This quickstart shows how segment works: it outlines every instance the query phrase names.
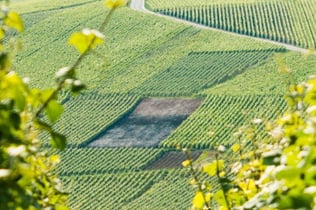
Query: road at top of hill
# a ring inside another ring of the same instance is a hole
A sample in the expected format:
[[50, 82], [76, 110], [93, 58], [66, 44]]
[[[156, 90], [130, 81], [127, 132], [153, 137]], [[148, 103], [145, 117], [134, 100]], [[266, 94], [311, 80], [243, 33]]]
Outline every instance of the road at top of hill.
[[151, 14], [170, 19], [174, 21], [182, 22], [183, 23], [194, 26], [199, 28], [208, 30], [217, 31], [237, 36], [242, 37], [250, 38], [254, 40], [260, 41], [276, 45], [283, 47], [288, 50], [303, 53], [307, 53], [311, 52], [307, 49], [301, 48], [296, 46], [283, 43], [267, 39], [259, 38], [255, 37], [227, 31], [219, 29], [212, 28], [199, 24], [184, 20], [156, 13], [153, 12], [146, 9], [144, 5], [145, 5], [145, 0], [131, 0], [130, 7], [135, 10]]

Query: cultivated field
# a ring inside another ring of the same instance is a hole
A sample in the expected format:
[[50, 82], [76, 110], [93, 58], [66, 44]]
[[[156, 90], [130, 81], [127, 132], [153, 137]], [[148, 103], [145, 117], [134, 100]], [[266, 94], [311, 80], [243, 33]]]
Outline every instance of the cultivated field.
[[[196, 159], [204, 151], [210, 151], [216, 143], [229, 146], [235, 143], [236, 139], [233, 135], [241, 126], [249, 125], [254, 118], [273, 120], [286, 110], [286, 103], [283, 96], [289, 82], [305, 80], [308, 75], [315, 74], [316, 58], [287, 50], [277, 45], [252, 39], [251, 36], [264, 38], [299, 46], [304, 48], [315, 47], [316, 33], [315, 16], [311, 11], [316, 9], [316, 1], [221, 0], [147, 0], [146, 7], [152, 11], [203, 24], [211, 28], [216, 28], [247, 35], [243, 37], [218, 31], [206, 30], [151, 14], [135, 11], [127, 7], [117, 10], [104, 33], [106, 37], [104, 45], [96, 49], [95, 53], [90, 54], [79, 68], [77, 76], [87, 84], [88, 89], [74, 98], [64, 92], [61, 96], [66, 112], [53, 127], [68, 136], [68, 147], [63, 151], [50, 151], [61, 155], [62, 161], [56, 170], [60, 175], [65, 187], [70, 193], [69, 204], [72, 209], [189, 209], [194, 194], [189, 184], [189, 171], [179, 166], [184, 157], [176, 148], [179, 146], [193, 148]], [[66, 45], [69, 35], [86, 27], [95, 28], [101, 23], [107, 12], [101, 5], [103, 1], [79, 0], [66, 1], [62, 0], [15, 0], [12, 6], [24, 16], [26, 28], [26, 33], [19, 36], [23, 44], [14, 64], [21, 75], [31, 77], [31, 86], [42, 88], [53, 85], [55, 72], [60, 68], [71, 64], [78, 56], [75, 50]], [[179, 108], [178, 100], [192, 100], [190, 110]], [[111, 132], [114, 134], [104, 138], [102, 143], [98, 144], [95, 140]], [[41, 134], [45, 148], [49, 147], [46, 134]], [[258, 137], [265, 137], [262, 126], [258, 132]], [[149, 129], [156, 129], [162, 139], [158, 138]], [[161, 121], [157, 122], [157, 113]]]

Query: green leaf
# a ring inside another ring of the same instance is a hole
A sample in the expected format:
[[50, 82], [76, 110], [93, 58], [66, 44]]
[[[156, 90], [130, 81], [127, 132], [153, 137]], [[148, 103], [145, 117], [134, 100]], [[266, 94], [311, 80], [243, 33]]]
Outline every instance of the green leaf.
[[[42, 90], [39, 92], [40, 96], [41, 102], [44, 102], [48, 100], [54, 92], [54, 89], [44, 89], [46, 90]], [[53, 99], [56, 99], [57, 97], [57, 95], [54, 95]]]
[[13, 28], [20, 32], [22, 32], [24, 29], [24, 25], [22, 19], [18, 13], [11, 11], [7, 14], [7, 15], [4, 20], [5, 25], [6, 25], [11, 28]]
[[4, 70], [5, 71], [9, 70], [10, 66], [11, 68], [11, 63], [8, 53], [2, 52], [0, 54], [0, 70]]
[[19, 129], [20, 127], [21, 122], [20, 115], [16, 113], [11, 113], [10, 116], [10, 121], [13, 126], [15, 129]]
[[276, 178], [280, 180], [283, 179], [291, 180], [296, 179], [300, 177], [301, 171], [299, 168], [293, 167], [287, 167], [283, 169], [276, 174]]
[[62, 149], [61, 150], [65, 148], [66, 144], [66, 137], [58, 133], [54, 132], [53, 133], [52, 131], [51, 136], [52, 134], [51, 145], [54, 147], [58, 149]]
[[308, 168], [308, 170], [306, 170], [305, 175], [306, 178], [305, 179], [308, 184], [312, 185], [316, 185], [316, 166], [311, 166], [313, 167]]
[[224, 190], [220, 190], [218, 191], [214, 194], [214, 198], [219, 205], [227, 208], [227, 205], [225, 199], [225, 195], [223, 191]]
[[55, 100], [51, 100], [48, 104], [45, 109], [48, 119], [53, 123], [57, 120], [58, 120], [62, 113], [63, 113], [64, 109], [64, 108], [59, 102]]

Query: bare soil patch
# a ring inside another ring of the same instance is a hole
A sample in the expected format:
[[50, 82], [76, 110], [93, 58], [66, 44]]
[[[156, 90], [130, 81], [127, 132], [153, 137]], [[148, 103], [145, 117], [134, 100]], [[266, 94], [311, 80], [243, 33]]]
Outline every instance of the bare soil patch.
[[158, 98], [151, 98], [147, 99], [144, 99], [137, 107], [134, 111], [133, 113], [134, 115], [145, 116], [156, 116], [165, 117], [177, 115], [189, 115], [195, 110], [196, 110], [203, 100], [199, 99], [178, 99]]
[[201, 104], [202, 100], [200, 99], [192, 99], [156, 98], [151, 98], [147, 99], [144, 99], [135, 109], [131, 114], [120, 120], [93, 140], [88, 146], [95, 147], [155, 147], [173, 131], [177, 127]]

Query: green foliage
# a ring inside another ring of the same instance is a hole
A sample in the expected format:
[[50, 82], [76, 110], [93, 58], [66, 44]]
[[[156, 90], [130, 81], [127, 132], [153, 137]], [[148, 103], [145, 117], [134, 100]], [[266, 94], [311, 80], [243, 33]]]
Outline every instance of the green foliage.
[[125, 210], [142, 209], [151, 209], [155, 210], [168, 209], [187, 209], [188, 206], [190, 206], [190, 200], [194, 195], [188, 184], [189, 180], [189, 175], [188, 170], [178, 169], [173, 170], [168, 170], [168, 174], [161, 180], [154, 183], [151, 188], [139, 197], [134, 200], [121, 208]]
[[[143, 171], [145, 166], [160, 153], [153, 149], [143, 153], [143, 149], [97, 148], [76, 148], [87, 145], [89, 141], [106, 129], [131, 110], [140, 98], [146, 96], [172, 96], [167, 90], [162, 94], [149, 91], [148, 81], [156, 81], [169, 68], [192, 52], [221, 52], [232, 55], [231, 51], [253, 51], [278, 50], [278, 47], [269, 44], [218, 32], [198, 29], [150, 15], [123, 8], [115, 13], [107, 28], [106, 44], [98, 47], [78, 66], [70, 84], [74, 83], [80, 77], [90, 90], [71, 100], [67, 94], [55, 99], [65, 105], [64, 114], [56, 122], [52, 129], [65, 133], [70, 144], [64, 151], [59, 153], [66, 162], [61, 164], [55, 171], [64, 175], [62, 179], [70, 193], [70, 207], [76, 209], [89, 209], [93, 208], [108, 209], [187, 209], [194, 195], [189, 189], [187, 174], [188, 170], [170, 170]], [[276, 117], [287, 106], [283, 100], [272, 95], [283, 93], [279, 89], [282, 83], [277, 71], [278, 63], [269, 56], [265, 64], [252, 66], [233, 78], [202, 92], [200, 87], [193, 91], [185, 91], [189, 94], [206, 96], [207, 102], [160, 146], [169, 147], [179, 143], [187, 146], [194, 145], [198, 148], [209, 148], [219, 141], [232, 147], [235, 151], [234, 155], [228, 152], [222, 159], [229, 160], [251, 149], [251, 144], [244, 146], [243, 142], [238, 143], [236, 139], [229, 136], [235, 131], [232, 127], [248, 124], [249, 119], [264, 116], [269, 119]], [[97, 28], [107, 13], [99, 5], [100, 1], [81, 0], [57, 1], [41, 0], [31, 0], [25, 1], [15, 0], [19, 3], [13, 5], [24, 13], [26, 33], [19, 36], [23, 43], [23, 47], [14, 66], [21, 75], [32, 77], [31, 87], [49, 87], [54, 84], [55, 70], [59, 68], [60, 63], [70, 66], [79, 54], [75, 48], [65, 48], [64, 46], [73, 32], [81, 31], [85, 27]], [[284, 59], [294, 65], [293, 76], [301, 79], [314, 70], [310, 67], [314, 65], [313, 58], [304, 58], [284, 52]], [[189, 5], [199, 4], [203, 1], [208, 4], [223, 3], [223, 1], [189, 0], [170, 0], [163, 2], [166, 6], [181, 3]], [[216, 176], [209, 180], [214, 190], [220, 189]], [[56, 146], [61, 146], [64, 139], [54, 132]], [[103, 158], [115, 158], [123, 162], [116, 161], [111, 167]], [[218, 96], [216, 94], [242, 95], [242, 97]], [[220, 127], [224, 128], [223, 133], [211, 132], [213, 128], [219, 131]], [[220, 191], [215, 197], [223, 201], [223, 195]], [[49, 135], [42, 136], [48, 146]], [[265, 161], [271, 164], [271, 157], [267, 155]], [[272, 107], [262, 115], [265, 109], [261, 106]], [[252, 114], [241, 114], [243, 109]], [[252, 132], [253, 128], [247, 126], [246, 130]], [[207, 194], [206, 200], [211, 199], [211, 194]], [[224, 113], [228, 113], [228, 117], [220, 117]], [[12, 116], [12, 121], [17, 123], [16, 117]], [[135, 166], [129, 162], [129, 158], [135, 162]], [[218, 57], [224, 62], [227, 57]], [[208, 175], [198, 174], [205, 179]], [[192, 74], [192, 78], [198, 78], [198, 75]], [[51, 119], [57, 119], [52, 112]], [[176, 80], [168, 80], [169, 85]], [[115, 156], [119, 151], [123, 156]], [[209, 106], [215, 114], [208, 111]], [[254, 2], [258, 0], [247, 0], [247, 2]], [[263, 137], [260, 130], [258, 137]], [[149, 0], [149, 4], [156, 0]], [[153, 154], [153, 158], [146, 155]], [[122, 170], [116, 172], [115, 168]], [[225, 167], [230, 164], [225, 162]], [[141, 175], [148, 173], [146, 177]], [[190, 183], [196, 183], [195, 179]]]
[[95, 2], [94, 0], [69, 0], [65, 1], [65, 0], [45, 1], [46, 2], [35, 0], [30, 0], [26, 1], [22, 0], [15, 0], [13, 1], [12, 1], [10, 6], [16, 11], [19, 11], [20, 14], [29, 14], [36, 13], [44, 11], [49, 11], [60, 10], [74, 7], [82, 5], [86, 5]]
[[[126, 114], [134, 107], [139, 100], [139, 98], [135, 96], [130, 96], [121, 94], [100, 94], [93, 92], [86, 92], [74, 98], [68, 98], [63, 101], [65, 101], [64, 105], [65, 111], [61, 118], [53, 125], [54, 129], [63, 133], [67, 138], [68, 147], [76, 147], [86, 145], [100, 133]], [[47, 143], [48, 138], [47, 134], [42, 134], [41, 138]]]
[[77, 32], [72, 34], [69, 40], [69, 44], [74, 46], [82, 55], [91, 49], [95, 48], [97, 45], [101, 45], [103, 42], [104, 35], [99, 32], [96, 30], [85, 29], [81, 32]]
[[94, 174], [115, 173], [121, 173], [127, 171], [138, 171], [143, 169], [151, 163], [162, 156], [164, 152], [163, 149], [141, 148], [119, 148], [115, 149], [105, 148], [82, 148], [78, 149], [76, 148], [70, 149], [60, 152], [61, 162], [56, 169], [60, 175], [66, 176], [75, 175], [90, 175]]
[[[289, 106], [288, 111], [273, 124], [269, 126], [268, 130], [270, 137], [263, 138], [260, 142], [248, 131], [238, 138], [241, 145], [231, 147], [232, 152], [240, 154], [226, 161], [219, 159], [223, 146], [218, 146], [214, 161], [202, 167], [204, 172], [208, 173], [208, 175], [217, 179], [219, 187], [214, 189], [206, 189], [202, 191], [196, 191], [196, 197], [202, 193], [205, 197], [209, 192], [214, 195], [213, 200], [220, 209], [232, 209], [236, 208], [249, 209], [314, 209], [316, 205], [315, 200], [315, 173], [316, 146], [315, 137], [315, 111], [316, 79], [312, 78], [305, 83], [290, 86], [289, 94], [286, 96]], [[245, 149], [248, 139], [243, 139], [248, 135], [253, 136], [250, 140], [252, 143], [250, 149]], [[201, 209], [208, 204], [202, 200], [198, 200], [198, 209]], [[263, 120], [255, 120], [253, 124], [261, 124]], [[195, 171], [191, 164], [191, 170]], [[193, 204], [197, 201], [193, 200]]]
[[[107, 28], [106, 44], [97, 48], [94, 53], [90, 54], [77, 70], [77, 75], [89, 89], [97, 89], [101, 92], [127, 93], [133, 91], [143, 82], [157, 75], [191, 52], [211, 51], [256, 50], [278, 48], [272, 45], [216, 32], [204, 31], [149, 15], [139, 13], [123, 7], [115, 13]], [[56, 72], [50, 71], [41, 71], [46, 66], [59, 68], [58, 63], [70, 64], [77, 54], [74, 49], [64, 48], [64, 44], [72, 32], [75, 32], [87, 27], [95, 28], [100, 24], [100, 20], [106, 13], [98, 5], [98, 1], [87, 5], [74, 7], [67, 9], [43, 12], [43, 20], [32, 24], [32, 27], [27, 30], [28, 33], [22, 35], [21, 39], [25, 44], [22, 52], [18, 53], [17, 65], [22, 66], [17, 70], [22, 74], [32, 78], [32, 85], [39, 87], [46, 87], [53, 84], [53, 80], [47, 80], [42, 78], [52, 78]], [[25, 17], [34, 22], [33, 14], [26, 14]], [[35, 67], [33, 60], [38, 61]], [[63, 21], [63, 25], [57, 24]]]
[[[147, 0], [146, 3], [146, 5], [149, 9], [154, 10], [164, 8], [186, 7], [198, 6], [205, 5], [214, 5], [226, 3], [226, 4], [231, 3], [231, 4], [240, 3], [250, 3], [271, 2], [271, 0], [210, 0], [212, 1], [208, 0]], [[281, 1], [289, 1], [287, 0], [278, 0]]]
[[225, 82], [227, 80], [241, 73], [251, 66], [260, 64], [277, 49], [272, 49], [270, 50], [244, 50], [239, 51], [191, 52], [186, 56], [180, 59], [170, 67], [149, 79], [139, 86], [135, 91], [137, 94], [156, 96], [190, 96], [216, 84]]
[[[173, 147], [177, 146], [200, 149], [212, 148], [216, 144], [222, 144], [227, 145], [232, 144], [236, 140], [232, 135], [237, 132], [239, 127], [244, 126], [250, 123], [252, 119], [256, 118], [267, 119], [271, 120], [279, 116], [286, 108], [286, 102], [279, 96], [253, 96], [249, 95], [241, 96], [230, 96], [208, 95], [202, 105], [184, 122], [169, 136], [161, 143], [162, 146], [167, 147]], [[262, 129], [258, 134], [258, 136], [265, 136]], [[245, 131], [253, 128], [244, 127]]]
[[153, 183], [163, 179], [167, 172], [159, 170], [160, 171], [131, 172], [113, 175], [114, 174], [108, 174], [89, 176], [78, 176], [62, 177], [63, 180], [66, 186], [68, 186], [71, 193], [69, 197], [69, 205], [74, 209], [89, 209], [93, 208], [98, 209], [120, 209], [128, 203], [141, 195], [149, 189]]
[[[88, 36], [88, 43], [77, 39], [70, 42], [81, 51], [81, 56], [69, 67], [61, 68], [56, 74], [56, 87], [53, 89], [45, 89], [43, 90], [29, 87], [27, 78], [22, 79], [18, 74], [14, 72], [11, 64], [14, 51], [18, 49], [18, 45], [11, 45], [3, 41], [9, 30], [13, 29], [20, 32], [24, 31], [24, 25], [19, 14], [9, 10], [3, 5], [1, 13], [0, 38], [1, 43], [0, 62], [0, 176], [0, 209], [46, 209], [67, 210], [66, 203], [67, 195], [63, 190], [61, 182], [53, 173], [53, 169], [59, 161], [59, 157], [55, 155], [49, 155], [46, 151], [41, 150], [41, 146], [38, 136], [38, 132], [47, 132], [51, 138], [51, 146], [60, 149], [66, 148], [66, 137], [55, 130], [51, 125], [59, 119], [64, 110], [58, 97], [58, 93], [63, 89], [69, 89], [73, 93], [77, 93], [85, 87], [82, 82], [76, 78], [75, 70], [85, 56], [96, 44], [100, 44], [100, 32], [92, 30], [93, 33], [82, 33]], [[100, 28], [103, 29], [108, 20], [112, 10], [111, 10]], [[82, 51], [82, 44], [86, 48]]]
[[[268, 95], [266, 94], [284, 95], [286, 94], [288, 85], [288, 81], [299, 82], [305, 81], [309, 74], [310, 75], [315, 74], [316, 58], [315, 56], [308, 56], [297, 53], [292, 52], [288, 53], [277, 54], [265, 63], [261, 65], [257, 66], [251, 67], [246, 71], [242, 74], [238, 75], [230, 80], [223, 83], [217, 85], [209, 89], [202, 92], [202, 94], [229, 95]], [[280, 68], [280, 60], [285, 65], [287, 70], [286, 72]], [[233, 89], [235, 91], [230, 91]]]
[[[52, 138], [52, 145], [56, 145], [57, 141], [56, 139], [57, 133], [49, 126], [43, 123], [40, 118], [44, 108], [51, 122], [58, 119], [63, 110], [59, 102], [56, 101], [57, 97], [53, 90], [43, 90], [31, 89], [27, 83], [27, 79], [23, 79], [11, 70], [11, 55], [15, 49], [7, 49], [1, 45], [0, 93], [0, 186], [1, 184], [0, 194], [1, 200], [0, 205], [0, 209], [39, 209], [44, 208], [67, 209], [64, 205], [67, 197], [61, 187], [61, 182], [51, 171], [59, 161], [58, 156], [48, 155], [46, 152], [40, 151], [40, 144], [37, 135], [37, 130], [45, 130], [49, 132]], [[1, 28], [1, 41], [2, 43], [6, 33], [11, 29], [19, 31], [23, 31], [23, 23], [21, 17], [14, 11], [1, 11], [3, 21]], [[65, 142], [59, 142], [59, 147], [64, 147]], [[59, 108], [58, 112], [54, 113], [54, 108]], [[58, 134], [58, 138], [64, 138], [62, 135]]]
[[313, 14], [316, 8], [315, 2], [306, 0], [300, 0], [298, 1], [273, 1], [249, 3], [223, 3], [204, 6], [200, 5], [191, 7], [175, 7], [159, 9], [155, 9], [154, 11], [164, 14], [180, 18], [212, 27], [243, 34], [268, 39], [270, 39], [307, 48], [315, 48], [316, 44], [315, 41], [316, 28], [314, 22], [315, 22], [315, 18]]

